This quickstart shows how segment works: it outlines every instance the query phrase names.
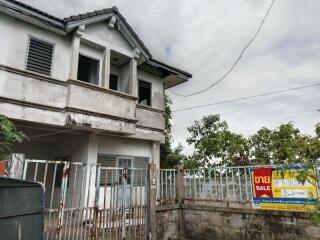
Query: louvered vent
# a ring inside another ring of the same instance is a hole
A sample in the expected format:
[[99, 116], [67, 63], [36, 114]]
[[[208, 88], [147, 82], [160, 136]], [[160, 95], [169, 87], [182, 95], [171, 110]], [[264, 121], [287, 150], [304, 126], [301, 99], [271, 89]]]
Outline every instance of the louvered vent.
[[26, 69], [32, 71], [43, 74], [47, 75], [51, 75], [51, 70], [53, 54], [53, 48], [54, 48], [53, 44], [42, 41], [31, 37], [29, 43], [29, 49]]

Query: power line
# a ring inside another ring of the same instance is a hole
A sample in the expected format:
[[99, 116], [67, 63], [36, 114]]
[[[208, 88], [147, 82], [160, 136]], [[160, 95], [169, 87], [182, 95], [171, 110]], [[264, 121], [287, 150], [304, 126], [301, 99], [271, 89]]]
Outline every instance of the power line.
[[173, 110], [172, 112], [179, 112], [194, 109], [206, 107], [216, 105], [228, 103], [249, 99], [266, 96], [282, 93], [286, 92], [299, 90], [302, 89], [309, 88], [313, 87], [320, 86], [320, 83], [316, 83], [318, 84], [306, 85], [304, 86], [287, 89], [274, 91], [250, 96], [233, 99], [225, 100], [211, 103], [207, 104], [194, 106], [190, 107]]
[[262, 28], [272, 8], [274, 4], [275, 0], [272, 0], [272, 1], [265, 16], [264, 17], [261, 22], [258, 29], [251, 39], [249, 41], [242, 50], [239, 56], [228, 71], [219, 79], [204, 89], [201, 90], [190, 94], [181, 94], [177, 93], [174, 91], [171, 90], [169, 91], [176, 95], [182, 97], [188, 97], [196, 95], [204, 92], [210, 89], [223, 81], [235, 68], [242, 58], [246, 51], [249, 47], [254, 41], [258, 35]]

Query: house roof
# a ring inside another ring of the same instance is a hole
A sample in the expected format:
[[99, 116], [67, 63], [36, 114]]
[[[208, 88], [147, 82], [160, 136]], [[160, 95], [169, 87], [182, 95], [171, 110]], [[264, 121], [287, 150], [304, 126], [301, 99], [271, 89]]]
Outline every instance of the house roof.
[[103, 9], [76, 15], [69, 16], [62, 19], [54, 16], [31, 6], [19, 1], [15, 0], [0, 0], [0, 7], [4, 7], [15, 14], [31, 17], [36, 20], [41, 22], [41, 23], [60, 30], [63, 30], [65, 34], [67, 34], [79, 26], [90, 22], [96, 20], [96, 22], [101, 21], [111, 16], [111, 14], [116, 16], [123, 24], [124, 27], [147, 56], [146, 58], [149, 65], [161, 68], [174, 74], [182, 75], [187, 78], [193, 77], [190, 73], [175, 67], [169, 65], [154, 59], [148, 48], [145, 45], [138, 35], [128, 23], [124, 17], [119, 11], [117, 7], [107, 8]]

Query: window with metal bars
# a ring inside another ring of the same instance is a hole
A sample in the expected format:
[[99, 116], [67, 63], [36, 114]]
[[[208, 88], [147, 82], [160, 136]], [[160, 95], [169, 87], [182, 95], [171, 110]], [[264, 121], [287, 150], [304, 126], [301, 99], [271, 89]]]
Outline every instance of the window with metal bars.
[[[129, 184], [133, 184], [135, 186], [143, 186], [145, 185], [146, 173], [143, 169], [147, 169], [149, 161], [149, 157], [134, 157], [133, 160], [133, 167], [131, 164], [130, 167], [138, 170], [133, 170], [133, 180], [128, 180]], [[113, 185], [119, 182], [120, 183], [119, 179], [122, 175], [122, 170], [118, 169], [110, 169], [102, 168], [100, 174], [100, 185], [103, 186], [108, 186]], [[103, 167], [116, 167], [120, 168], [124, 167], [117, 155], [105, 154], [101, 155], [98, 155], [98, 164], [99, 164]], [[132, 170], [129, 171], [132, 172]]]
[[26, 70], [27, 70], [39, 73], [46, 75], [51, 75], [52, 64], [54, 48], [54, 44], [32, 37], [30, 37], [29, 40], [28, 52], [26, 64]]

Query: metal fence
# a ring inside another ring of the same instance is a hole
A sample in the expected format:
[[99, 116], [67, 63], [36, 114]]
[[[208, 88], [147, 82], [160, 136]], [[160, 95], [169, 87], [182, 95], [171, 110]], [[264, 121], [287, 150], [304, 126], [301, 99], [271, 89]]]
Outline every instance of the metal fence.
[[176, 197], [176, 179], [177, 171], [174, 169], [159, 169], [161, 170], [157, 170], [158, 188], [157, 193], [157, 199], [158, 203], [162, 204], [166, 202], [170, 202], [175, 201]]
[[233, 201], [246, 202], [251, 200], [252, 194], [252, 185], [250, 177], [250, 167], [220, 167], [218, 168], [212, 168], [193, 170], [185, 170], [184, 173], [185, 199], [200, 200], [210, 200], [229, 201]]
[[[184, 170], [184, 199], [195, 200], [211, 200], [233, 202], [251, 202], [253, 191], [251, 175], [252, 171], [257, 168], [266, 168], [275, 167], [284, 169], [288, 166], [274, 165], [257, 165], [253, 166], [222, 167], [210, 168], [206, 168], [194, 170]], [[320, 168], [319, 164], [315, 164], [312, 166], [317, 180], [317, 187], [319, 193], [319, 178]], [[290, 167], [309, 167], [311, 166], [300, 164], [290, 165]]]
[[[189, 200], [229, 202], [250, 203], [252, 200], [253, 191], [252, 180], [252, 171], [256, 168], [268, 168], [272, 167], [277, 168], [288, 167], [287, 165], [256, 165], [254, 166], [217, 167], [211, 168], [187, 169], [182, 170], [180, 174], [182, 174], [181, 178], [178, 174], [176, 169], [164, 169], [158, 170], [158, 190], [157, 199], [159, 204], [166, 204], [177, 200], [177, 189], [182, 188], [178, 191], [182, 193], [181, 200]], [[319, 184], [320, 180], [320, 163], [316, 163], [312, 165], [317, 181], [318, 192], [320, 192]], [[292, 165], [290, 167], [311, 167], [312, 166], [302, 164], [298, 164]], [[179, 186], [179, 178], [184, 182]]]
[[147, 169], [121, 168], [115, 168], [103, 167], [96, 164], [86, 164], [78, 162], [53, 161], [31, 160], [25, 160], [23, 175], [23, 179], [42, 183], [45, 188], [45, 239], [73, 240], [84, 239], [145, 239], [146, 235], [147, 187], [148, 183], [147, 178]]

